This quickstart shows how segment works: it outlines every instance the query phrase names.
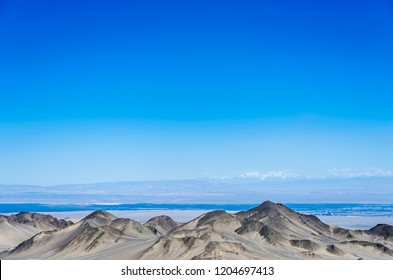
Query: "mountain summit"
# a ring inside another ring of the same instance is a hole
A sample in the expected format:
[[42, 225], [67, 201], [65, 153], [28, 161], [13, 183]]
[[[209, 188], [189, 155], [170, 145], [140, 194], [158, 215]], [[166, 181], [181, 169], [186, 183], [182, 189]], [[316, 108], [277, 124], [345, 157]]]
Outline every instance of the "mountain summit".
[[[208, 212], [184, 224], [179, 224], [167, 216], [155, 217], [143, 224], [130, 219], [118, 218], [105, 211], [95, 211], [77, 223], [47, 231], [40, 232], [16, 246], [0, 253], [0, 259], [27, 259], [31, 258], [46, 259], [393, 259], [393, 226], [380, 224], [368, 230], [350, 230], [328, 225], [320, 221], [317, 217], [296, 212], [282, 204], [267, 201], [256, 207], [233, 214], [220, 210]], [[47, 220], [58, 224], [49, 217], [44, 217], [40, 214], [23, 213], [12, 218], [14, 224], [17, 220], [24, 225]], [[8, 224], [10, 218], [2, 215], [0, 222], [4, 231], [12, 232]]]

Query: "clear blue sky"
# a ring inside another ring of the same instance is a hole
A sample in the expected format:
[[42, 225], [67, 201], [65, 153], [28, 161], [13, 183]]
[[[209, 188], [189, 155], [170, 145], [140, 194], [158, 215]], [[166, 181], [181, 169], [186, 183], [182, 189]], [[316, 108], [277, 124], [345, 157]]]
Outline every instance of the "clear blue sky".
[[0, 0], [0, 183], [53, 184], [127, 180], [238, 176], [246, 172], [288, 171], [309, 177], [328, 176], [333, 171], [358, 173], [374, 170], [379, 174], [389, 174], [393, 167], [393, 1], [252, 1], [44, 1]]

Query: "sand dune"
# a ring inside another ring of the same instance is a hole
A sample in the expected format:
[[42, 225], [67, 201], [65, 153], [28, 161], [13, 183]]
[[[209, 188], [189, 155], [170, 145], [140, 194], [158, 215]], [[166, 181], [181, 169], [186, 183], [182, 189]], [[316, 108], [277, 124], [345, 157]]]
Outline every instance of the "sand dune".
[[[130, 219], [118, 218], [107, 212], [101, 211], [93, 212], [75, 224], [59, 221], [46, 219], [44, 225], [54, 228], [42, 231], [31, 237], [27, 234], [27, 239], [15, 246], [16, 240], [9, 240], [3, 236], [8, 236], [7, 232], [13, 232], [14, 228], [7, 225], [9, 217], [1, 216], [2, 243], [12, 248], [0, 253], [0, 259], [169, 259], [393, 259], [393, 226], [381, 224], [367, 230], [351, 230], [327, 225], [314, 216], [301, 214], [283, 205], [267, 201], [255, 208], [233, 214], [222, 211], [214, 211], [206, 213], [186, 223], [179, 224], [167, 216], [155, 217], [143, 224]], [[29, 214], [30, 223], [41, 221], [37, 214]]]

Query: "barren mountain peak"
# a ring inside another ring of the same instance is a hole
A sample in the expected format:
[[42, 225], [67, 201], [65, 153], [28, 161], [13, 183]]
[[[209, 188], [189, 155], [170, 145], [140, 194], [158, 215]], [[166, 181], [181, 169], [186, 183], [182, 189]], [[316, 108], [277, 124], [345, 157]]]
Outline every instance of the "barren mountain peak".
[[254, 208], [244, 211], [239, 212], [235, 215], [237, 215], [241, 217], [251, 217], [257, 215], [269, 215], [269, 216], [276, 212], [280, 211], [280, 209], [288, 210], [291, 211], [290, 209], [285, 206], [281, 204], [277, 204], [273, 202], [269, 201], [266, 201]]
[[16, 223], [21, 224], [29, 225], [34, 227], [47, 226], [46, 230], [55, 229], [60, 229], [65, 228], [70, 225], [73, 224], [71, 221], [67, 221], [63, 219], [58, 219], [50, 215], [46, 214], [26, 212], [19, 212], [21, 213], [11, 215], [7, 218], [8, 220]]
[[84, 220], [94, 219], [97, 218], [101, 218], [113, 220], [117, 218], [116, 217], [108, 212], [106, 211], [100, 210], [98, 210], [93, 212], [84, 218]]
[[212, 211], [202, 215], [198, 221], [197, 226], [199, 226], [207, 224], [214, 222], [219, 221], [223, 222], [224, 221], [234, 220], [235, 218], [230, 214], [225, 211], [221, 210], [215, 210], [217, 211]]
[[[368, 230], [350, 230], [329, 226], [320, 221], [317, 217], [296, 212], [281, 204], [266, 201], [257, 207], [233, 215], [221, 210], [208, 212], [185, 224], [176, 223], [169, 217], [164, 215], [152, 218], [143, 225], [133, 220], [125, 218], [118, 218], [105, 211], [95, 211], [79, 222], [67, 228], [41, 232], [31, 237], [39, 228], [24, 236], [22, 231], [31, 227], [29, 222], [23, 224], [4, 222], [0, 223], [3, 236], [4, 251], [0, 253], [0, 259], [26, 259], [31, 258], [54, 259], [82, 258], [103, 259], [267, 259], [393, 259], [393, 225], [379, 224]], [[34, 217], [50, 225], [55, 221], [43, 215]], [[18, 217], [31, 218], [33, 213], [20, 213]], [[7, 237], [18, 236], [15, 240]]]
[[36, 219], [53, 218], [52, 216], [44, 214], [37, 213], [25, 212], [20, 212], [20, 213], [12, 215], [10, 216], [13, 217], [15, 218], [13, 219], [19, 219], [17, 220], [26, 219], [31, 220]]
[[148, 220], [144, 225], [151, 230], [154, 234], [159, 235], [164, 235], [179, 225], [179, 223], [175, 221], [170, 217], [165, 215], [161, 215], [161, 216], [154, 217]]
[[255, 208], [253, 208], [257, 210], [272, 209], [278, 209], [286, 206], [283, 205], [278, 203], [274, 203], [274, 202], [267, 200], [269, 201], [266, 201], [261, 204]]
[[374, 227], [368, 230], [367, 232], [374, 235], [380, 236], [386, 238], [393, 238], [393, 226], [385, 224], [379, 224]]
[[146, 224], [157, 221], [164, 221], [170, 222], [174, 221], [173, 222], [175, 221], [170, 217], [166, 215], [159, 215], [161, 216], [157, 216], [150, 219], [146, 222]]

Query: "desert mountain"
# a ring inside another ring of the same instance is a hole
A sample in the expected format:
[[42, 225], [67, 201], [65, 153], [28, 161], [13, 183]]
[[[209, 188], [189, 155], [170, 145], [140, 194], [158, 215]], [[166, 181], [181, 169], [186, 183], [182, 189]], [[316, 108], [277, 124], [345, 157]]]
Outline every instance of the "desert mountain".
[[367, 231], [368, 234], [381, 238], [385, 239], [383, 240], [388, 240], [393, 241], [393, 226], [384, 224], [379, 224]]
[[172, 230], [178, 226], [179, 226], [179, 223], [175, 222], [173, 219], [168, 216], [162, 215], [163, 216], [154, 217], [147, 221], [144, 225], [148, 228], [154, 233], [159, 236], [161, 236], [165, 235]]
[[25, 258], [55, 259], [82, 258], [107, 249], [112, 249], [115, 247], [124, 245], [123, 243], [138, 241], [146, 241], [150, 239], [154, 239], [157, 237], [150, 230], [134, 220], [117, 218], [108, 212], [102, 211], [95, 211], [80, 221], [61, 230], [44, 231], [21, 243], [16, 247], [5, 253], [9, 258], [14, 258], [14, 256]]
[[9, 221], [12, 221], [21, 224], [25, 224], [34, 227], [46, 230], [57, 229], [62, 229], [67, 227], [72, 223], [63, 219], [58, 219], [50, 215], [46, 215], [37, 213], [22, 212], [17, 214], [8, 217]]
[[393, 259], [393, 227], [389, 225], [378, 225], [368, 230], [351, 230], [330, 226], [320, 221], [317, 217], [296, 212], [281, 204], [267, 201], [252, 209], [232, 214], [219, 210], [206, 213], [184, 224], [177, 223], [167, 216], [160, 216], [151, 219], [143, 225], [130, 219], [121, 219], [103, 211], [95, 211], [79, 222], [64, 228], [40, 233], [11, 249], [0, 254], [0, 259], [23, 259], [30, 258], [53, 259], [214, 259]]
[[4, 250], [15, 246], [38, 233], [43, 231], [47, 231], [63, 229], [67, 227], [72, 224], [72, 222], [61, 219], [54, 218], [53, 216], [34, 213], [21, 212], [21, 213], [8, 216], [0, 215], [0, 249]]

